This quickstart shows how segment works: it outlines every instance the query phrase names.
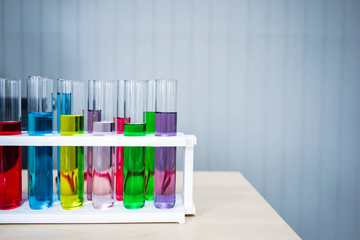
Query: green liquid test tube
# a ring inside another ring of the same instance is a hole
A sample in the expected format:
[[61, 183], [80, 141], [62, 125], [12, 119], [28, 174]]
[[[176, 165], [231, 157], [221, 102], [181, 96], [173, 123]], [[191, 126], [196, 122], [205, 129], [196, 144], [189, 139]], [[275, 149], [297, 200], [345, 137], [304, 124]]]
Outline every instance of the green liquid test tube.
[[[124, 147], [124, 197], [123, 195], [124, 206], [129, 209], [136, 209], [141, 208], [144, 204], [144, 165], [145, 151], [145, 147]], [[125, 124], [124, 129], [124, 136], [145, 136], [145, 124]]]
[[[142, 208], [145, 203], [145, 147], [135, 146], [133, 147], [124, 147], [124, 169], [123, 192], [123, 203], [125, 208], [130, 209], [135, 209]], [[124, 128], [124, 136], [136, 137], [137, 136], [145, 136], [145, 123], [144, 110], [145, 106], [144, 102], [146, 82], [141, 80], [127, 80], [125, 83], [125, 118], [129, 119], [130, 123], [125, 123]]]

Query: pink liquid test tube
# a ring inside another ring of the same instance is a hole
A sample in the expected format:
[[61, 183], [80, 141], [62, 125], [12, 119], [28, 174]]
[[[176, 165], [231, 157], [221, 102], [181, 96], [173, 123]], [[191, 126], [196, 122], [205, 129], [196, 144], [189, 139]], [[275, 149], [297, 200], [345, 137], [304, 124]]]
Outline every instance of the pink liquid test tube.
[[[114, 187], [115, 183], [114, 179], [115, 169], [115, 147], [111, 146], [106, 146], [102, 147], [98, 146], [94, 146], [92, 151], [92, 166], [91, 170], [92, 188], [92, 204], [95, 209], [105, 209], [113, 206], [115, 194]], [[114, 120], [115, 114], [116, 99], [115, 95], [116, 91], [116, 81], [94, 81], [94, 94], [93, 109], [99, 109], [101, 112], [101, 121], [97, 121], [93, 122], [93, 135], [98, 136], [110, 135], [115, 134], [115, 124]]]
[[[117, 134], [124, 134], [124, 124], [126, 123], [130, 123], [130, 119], [129, 118], [125, 118], [125, 84], [126, 80], [118, 80], [117, 83], [117, 110], [116, 129]], [[116, 174], [115, 172], [116, 180], [116, 199], [119, 201], [123, 201], [123, 165], [124, 151], [124, 147], [116, 147]]]

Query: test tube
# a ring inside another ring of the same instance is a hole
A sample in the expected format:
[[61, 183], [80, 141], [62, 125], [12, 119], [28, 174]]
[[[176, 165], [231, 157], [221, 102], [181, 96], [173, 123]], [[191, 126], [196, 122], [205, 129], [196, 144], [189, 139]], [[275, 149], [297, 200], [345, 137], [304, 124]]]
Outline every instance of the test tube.
[[[130, 118], [125, 118], [125, 84], [126, 80], [118, 80], [117, 83], [117, 110], [116, 129], [117, 134], [124, 134], [124, 123], [130, 123]], [[116, 199], [119, 201], [123, 201], [123, 172], [124, 160], [123, 162], [124, 154], [124, 147], [116, 147], [116, 185]]]
[[[30, 146], [28, 149], [28, 189], [29, 205], [31, 209], [41, 209], [50, 207], [53, 203], [53, 147], [49, 146]], [[31, 76], [27, 78], [28, 116], [28, 132], [29, 136], [38, 136], [51, 135], [53, 130], [53, 79], [51, 78], [36, 76]]]
[[[12, 209], [20, 206], [22, 199], [21, 155], [21, 146], [0, 146], [0, 209], [3, 210]], [[21, 81], [17, 79], [8, 79], [0, 78], [0, 135], [21, 135]]]
[[[58, 79], [57, 82], [57, 132], [60, 133], [60, 116], [63, 115], [70, 115], [71, 113], [71, 92], [70, 94], [71, 88], [71, 80], [62, 79]], [[60, 178], [61, 180], [60, 173], [60, 147], [57, 147], [57, 195], [59, 202], [60, 200]]]
[[[94, 146], [93, 149], [92, 182], [92, 204], [95, 209], [103, 209], [112, 207], [114, 203], [114, 198], [115, 194], [114, 189], [115, 156], [115, 147], [111, 146], [106, 146], [102, 147], [98, 146]], [[99, 109], [101, 112], [101, 121], [93, 121], [93, 135], [102, 136], [115, 134], [115, 128], [116, 104], [116, 81], [94, 81], [94, 94], [93, 109]]]
[[[95, 107], [95, 100], [94, 96], [95, 92], [94, 83], [97, 81], [93, 80], [89, 80], [88, 83], [88, 119], [87, 117], [88, 125], [88, 133], [92, 133], [93, 131], [93, 122], [101, 121], [101, 109], [98, 107], [101, 105], [97, 104]], [[93, 153], [93, 147], [87, 147], [87, 198], [88, 200], [92, 200], [92, 180], [93, 176], [92, 175]]]
[[[176, 169], [176, 147], [155, 147], [155, 185], [154, 190], [155, 194], [154, 203], [156, 208], [172, 208], [175, 203]], [[176, 110], [177, 106], [177, 80], [157, 80], [156, 91], [156, 102], [155, 125], [155, 136], [175, 136], [177, 129], [177, 114]]]
[[[83, 206], [84, 192], [84, 146], [60, 146], [60, 202], [63, 209], [70, 210], [79, 208]], [[83, 82], [79, 81], [64, 81], [64, 83], [60, 90], [60, 95], [62, 95], [62, 109], [60, 117], [60, 134], [63, 136], [69, 136], [84, 135], [84, 89]]]
[[[156, 92], [156, 80], [146, 80], [146, 97], [145, 110], [144, 114], [146, 125], [146, 134], [151, 135], [155, 134], [155, 114]], [[145, 200], [150, 201], [154, 200], [154, 165], [155, 151], [155, 147], [146, 147], [145, 150]]]
[[[145, 147], [124, 147], [124, 168], [123, 201], [125, 208], [132, 209], [137, 209], [143, 207], [145, 200], [144, 193]], [[130, 123], [124, 123], [124, 136], [145, 136], [145, 121], [144, 116], [145, 106], [144, 102], [146, 82], [143, 80], [127, 80], [125, 83], [125, 118], [129, 118]]]

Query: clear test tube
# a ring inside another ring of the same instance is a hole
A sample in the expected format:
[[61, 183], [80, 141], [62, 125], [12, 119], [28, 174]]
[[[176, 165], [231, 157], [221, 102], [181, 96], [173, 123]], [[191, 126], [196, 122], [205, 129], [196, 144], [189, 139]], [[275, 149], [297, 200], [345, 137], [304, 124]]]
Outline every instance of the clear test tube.
[[[49, 146], [30, 146], [28, 149], [28, 189], [29, 205], [31, 209], [41, 209], [50, 207], [53, 202], [53, 147]], [[51, 78], [36, 76], [30, 76], [27, 80], [28, 126], [28, 134], [31, 136], [38, 136], [51, 135], [53, 132], [53, 79]]]
[[[124, 134], [124, 124], [126, 123], [130, 123], [130, 118], [125, 118], [125, 84], [126, 80], [117, 80], [117, 111], [116, 126], [116, 130], [117, 134]], [[116, 191], [116, 199], [119, 201], [123, 201], [123, 167], [124, 161], [123, 163], [124, 153], [124, 147], [116, 147], [116, 174], [115, 172], [116, 180], [116, 185], [115, 183]]]
[[[60, 133], [60, 116], [63, 115], [70, 115], [71, 113], [71, 80], [63, 79], [58, 79], [57, 82], [57, 132]], [[60, 173], [60, 147], [57, 147], [57, 196], [59, 201], [60, 199], [60, 178], [61, 180]]]
[[[135, 209], [143, 207], [145, 200], [144, 193], [145, 147], [124, 147], [124, 168], [123, 201], [125, 208], [131, 209]], [[144, 117], [145, 105], [145, 96], [146, 82], [142, 80], [127, 80], [125, 84], [125, 118], [129, 118], [130, 122], [124, 124], [124, 136], [145, 136], [145, 121]]]
[[[102, 147], [94, 146], [93, 149], [92, 182], [92, 204], [95, 209], [105, 209], [113, 206], [115, 193], [114, 191], [115, 153], [115, 147], [109, 146]], [[95, 81], [93, 109], [99, 109], [101, 112], [101, 121], [93, 121], [93, 135], [102, 136], [115, 134], [116, 99], [116, 81]]]
[[[146, 80], [146, 95], [145, 110], [144, 114], [146, 125], [146, 134], [155, 134], [155, 114], [156, 92], [156, 80]], [[145, 200], [150, 201], [154, 200], [154, 167], [155, 151], [155, 147], [146, 147], [145, 150]]]
[[[60, 202], [63, 209], [70, 210], [79, 208], [83, 205], [84, 193], [84, 147], [80, 146], [60, 146]], [[66, 112], [70, 112], [70, 114], [61, 114], [60, 119], [60, 135], [67, 136], [84, 135], [84, 85], [82, 81], [67, 81], [61, 89], [60, 94], [71, 100], [70, 101], [70, 111], [64, 111]]]
[[[88, 83], [88, 114], [87, 118], [88, 128], [88, 133], [92, 133], [93, 131], [93, 122], [101, 121], [101, 111], [100, 106], [99, 104], [95, 105], [95, 84], [96, 80], [89, 80]], [[87, 147], [87, 198], [88, 200], [92, 200], [92, 180], [93, 176], [92, 175], [93, 153], [93, 147]]]
[[[175, 203], [176, 170], [176, 147], [155, 147], [155, 180], [154, 195], [155, 195], [154, 202], [156, 208], [172, 208]], [[156, 102], [155, 125], [155, 136], [175, 136], [177, 129], [177, 80], [157, 80], [156, 93]]]
[[[21, 206], [22, 194], [21, 160], [22, 154], [20, 146], [0, 146], [0, 209], [3, 210], [11, 209]], [[8, 79], [0, 78], [0, 135], [21, 135], [21, 80], [15, 79]]]

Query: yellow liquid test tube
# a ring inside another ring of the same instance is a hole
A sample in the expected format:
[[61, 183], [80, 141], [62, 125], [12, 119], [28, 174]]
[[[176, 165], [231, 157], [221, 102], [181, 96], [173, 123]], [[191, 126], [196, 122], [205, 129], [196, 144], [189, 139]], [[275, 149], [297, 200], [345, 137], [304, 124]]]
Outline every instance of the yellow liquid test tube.
[[[81, 208], [83, 204], [84, 198], [84, 147], [80, 146], [61, 146], [60, 149], [60, 202], [63, 209], [67, 210], [71, 210]], [[64, 136], [69, 136], [84, 135], [84, 115], [61, 115], [60, 118], [60, 134]]]

